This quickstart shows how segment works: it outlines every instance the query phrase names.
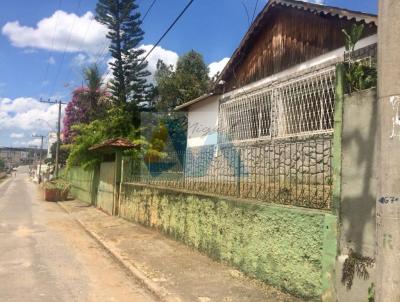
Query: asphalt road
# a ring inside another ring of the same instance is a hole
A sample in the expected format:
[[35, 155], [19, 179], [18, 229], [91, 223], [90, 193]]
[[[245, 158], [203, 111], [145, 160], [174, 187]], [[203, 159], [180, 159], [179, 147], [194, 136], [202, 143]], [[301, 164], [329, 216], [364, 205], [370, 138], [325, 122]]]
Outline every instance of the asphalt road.
[[75, 221], [56, 204], [42, 201], [37, 185], [30, 182], [24, 170], [20, 169], [15, 177], [11, 178], [0, 184], [0, 301], [19, 301], [23, 302], [40, 301], [121, 301], [150, 302], [155, 301], [151, 295], [130, 277], [125, 272]]

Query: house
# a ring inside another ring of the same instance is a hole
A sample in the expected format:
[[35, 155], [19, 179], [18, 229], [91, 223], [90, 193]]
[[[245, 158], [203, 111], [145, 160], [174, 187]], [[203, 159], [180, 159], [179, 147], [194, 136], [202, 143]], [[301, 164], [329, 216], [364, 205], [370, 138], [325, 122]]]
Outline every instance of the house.
[[213, 92], [178, 106], [175, 110], [186, 110], [188, 114], [188, 126], [187, 143], [188, 149], [230, 143], [237, 143], [295, 137], [320, 133], [331, 133], [333, 129], [334, 91], [335, 73], [334, 64], [343, 59], [345, 38], [342, 29], [349, 31], [354, 24], [364, 24], [363, 36], [357, 46], [365, 52], [359, 55], [376, 55], [377, 27], [377, 16], [339, 8], [292, 0], [270, 0], [251, 26], [219, 77], [217, 86]]
[[[222, 72], [213, 91], [179, 106], [175, 109], [188, 112], [187, 151], [181, 159], [173, 151], [158, 163], [157, 173], [148, 173], [137, 168], [144, 163], [134, 158], [124, 158], [118, 204], [120, 216], [154, 228], [203, 252], [215, 259], [232, 265], [246, 274], [311, 301], [337, 301], [336, 297], [348, 296], [338, 301], [365, 301], [371, 280], [363, 280], [363, 292], [355, 291], [350, 294], [339, 282], [343, 265], [340, 261], [349, 257], [348, 247], [363, 246], [356, 251], [366, 251], [373, 256], [374, 232], [367, 230], [365, 240], [363, 228], [366, 224], [370, 230], [375, 225], [368, 205], [375, 204], [374, 186], [368, 165], [373, 166], [372, 155], [366, 154], [369, 123], [373, 118], [373, 98], [351, 102], [344, 101], [342, 81], [337, 81], [337, 63], [343, 62], [345, 53], [343, 28], [349, 31], [356, 24], [364, 24], [364, 31], [352, 58], [374, 67], [376, 58], [377, 28], [377, 17], [373, 15], [292, 0], [270, 0], [254, 22]], [[103, 177], [107, 177], [108, 167], [104, 164]], [[345, 148], [353, 148], [351, 152], [342, 152], [341, 145]], [[364, 92], [373, 95], [374, 89]], [[354, 191], [363, 193], [354, 197]], [[334, 132], [334, 116], [337, 127]], [[358, 223], [362, 218], [366, 223]]]

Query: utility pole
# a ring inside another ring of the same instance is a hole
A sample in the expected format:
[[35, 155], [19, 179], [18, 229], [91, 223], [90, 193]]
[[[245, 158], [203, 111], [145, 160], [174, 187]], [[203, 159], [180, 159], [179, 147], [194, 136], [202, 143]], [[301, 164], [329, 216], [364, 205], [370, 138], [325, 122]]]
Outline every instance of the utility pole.
[[46, 101], [41, 99], [40, 98], [40, 102], [50, 104], [58, 104], [58, 113], [57, 132], [56, 152], [55, 165], [55, 178], [58, 178], [59, 172], [59, 155], [60, 143], [61, 119], [61, 106], [67, 104], [65, 103], [64, 103], [60, 100], [51, 101], [50, 99]]
[[400, 83], [400, 5], [400, 0], [379, 0], [378, 49], [378, 142], [379, 165], [377, 173], [378, 183], [376, 210], [376, 289], [375, 302], [400, 301]]
[[42, 157], [43, 141], [45, 136], [43, 135], [41, 135], [33, 134], [32, 137], [37, 138], [41, 138], [41, 143], [39, 153], [39, 172], [38, 181], [40, 185], [41, 182], [41, 171]]

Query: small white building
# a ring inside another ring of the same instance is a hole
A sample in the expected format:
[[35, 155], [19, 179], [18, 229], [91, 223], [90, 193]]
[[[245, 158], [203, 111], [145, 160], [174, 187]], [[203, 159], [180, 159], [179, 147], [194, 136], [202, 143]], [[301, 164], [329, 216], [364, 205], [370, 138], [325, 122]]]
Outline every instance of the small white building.
[[218, 144], [217, 143], [218, 137], [218, 123], [219, 101], [219, 95], [213, 93], [203, 96], [177, 107], [176, 110], [188, 109], [187, 148], [192, 148]]

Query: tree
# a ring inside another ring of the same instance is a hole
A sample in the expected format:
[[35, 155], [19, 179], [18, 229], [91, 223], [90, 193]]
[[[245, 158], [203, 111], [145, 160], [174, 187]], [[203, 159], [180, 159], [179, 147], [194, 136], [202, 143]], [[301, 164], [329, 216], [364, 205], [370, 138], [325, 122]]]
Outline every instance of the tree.
[[67, 104], [63, 121], [64, 127], [63, 126], [64, 143], [71, 143], [75, 135], [75, 131], [73, 130], [73, 126], [82, 123], [87, 124], [94, 120], [102, 118], [106, 115], [107, 109], [109, 107], [108, 100], [109, 97], [106, 91], [102, 86], [103, 84], [101, 79], [101, 75], [96, 65], [94, 65], [83, 69], [83, 76], [85, 80], [86, 87], [81, 87], [74, 90], [72, 94], [72, 100]]
[[79, 124], [72, 127], [76, 134], [74, 141], [71, 147], [69, 156], [67, 160], [67, 166], [69, 167], [81, 165], [85, 168], [88, 168], [101, 161], [101, 156], [95, 152], [91, 152], [89, 148], [108, 139], [122, 137], [132, 139], [135, 137], [135, 130], [130, 121], [130, 115], [120, 107], [113, 106], [108, 112], [105, 118], [100, 120], [95, 120], [88, 124]]
[[138, 7], [135, 0], [99, 0], [96, 9], [96, 20], [106, 26], [109, 30], [107, 37], [110, 41], [110, 52], [113, 59], [111, 63], [113, 78], [110, 82], [110, 89], [115, 103], [120, 106], [124, 107], [124, 110], [129, 110], [133, 115], [135, 126], [139, 126], [139, 104], [147, 100], [147, 95], [150, 87], [147, 83], [146, 77], [150, 75], [147, 69], [147, 62], [141, 62], [145, 50], [137, 48], [142, 40], [144, 33], [141, 28], [140, 13], [137, 11]]
[[0, 161], [0, 171], [3, 171], [5, 167], [5, 163], [4, 162], [1, 158]]
[[176, 106], [196, 98], [202, 95], [208, 91], [210, 87], [209, 70], [203, 59], [202, 55], [193, 50], [179, 58], [175, 71], [173, 70], [173, 66], [168, 66], [160, 60], [157, 65], [157, 70], [155, 75], [155, 79], [157, 84], [158, 97], [157, 108], [161, 111], [173, 111]]
[[138, 147], [134, 150], [125, 152], [132, 156], [142, 156], [141, 158], [152, 156], [157, 158], [164, 156], [162, 152], [162, 143], [160, 136], [155, 137], [153, 143], [149, 143], [143, 138], [138, 135], [138, 130], [130, 123], [131, 117], [130, 113], [124, 110], [120, 107], [114, 106], [108, 112], [105, 118], [100, 120], [96, 120], [88, 124], [81, 124], [73, 127], [77, 134], [74, 141], [70, 148], [70, 152], [67, 161], [67, 168], [74, 166], [81, 166], [84, 168], [91, 168], [102, 161], [102, 155], [98, 153], [89, 150], [93, 145], [98, 144], [110, 139], [123, 137], [135, 143]]
[[174, 108], [181, 104], [194, 99], [206, 93], [210, 87], [209, 70], [203, 59], [202, 55], [192, 50], [178, 59], [176, 70], [171, 66], [166, 65], [163, 61], [159, 61], [157, 65], [157, 70], [155, 76], [157, 95], [156, 107], [158, 111], [164, 114], [163, 122], [167, 128], [172, 142], [176, 150], [184, 150], [186, 147], [186, 142], [187, 120], [184, 114], [174, 112]]
[[[59, 164], [63, 166], [65, 166], [66, 162], [70, 152], [71, 145], [67, 144], [60, 144], [59, 157]], [[56, 151], [57, 143], [53, 143], [50, 148], [51, 150], [51, 156], [50, 158], [46, 158], [44, 162], [47, 164], [50, 163], [50, 164], [54, 164], [55, 163]]]

